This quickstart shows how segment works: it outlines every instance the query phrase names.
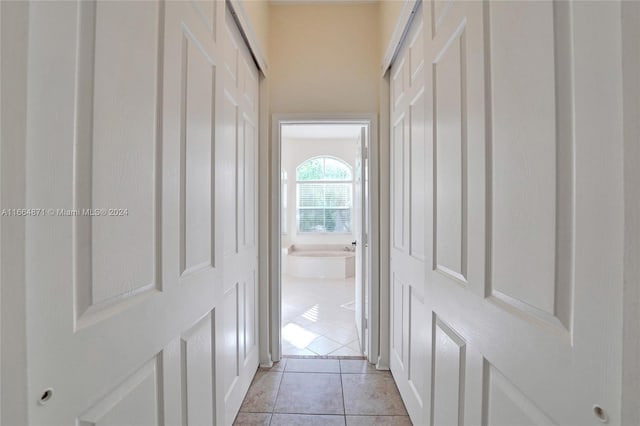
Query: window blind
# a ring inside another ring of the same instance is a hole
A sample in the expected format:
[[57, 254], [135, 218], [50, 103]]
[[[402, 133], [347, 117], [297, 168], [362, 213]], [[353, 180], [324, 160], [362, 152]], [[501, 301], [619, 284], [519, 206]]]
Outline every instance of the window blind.
[[298, 232], [328, 232], [347, 233], [351, 232], [352, 183], [334, 183], [297, 183], [297, 222]]

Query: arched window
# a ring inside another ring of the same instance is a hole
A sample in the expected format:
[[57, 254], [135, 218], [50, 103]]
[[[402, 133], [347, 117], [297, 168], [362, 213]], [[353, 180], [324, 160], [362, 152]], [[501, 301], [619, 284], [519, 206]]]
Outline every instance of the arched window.
[[297, 229], [299, 233], [351, 233], [351, 219], [353, 180], [351, 167], [345, 162], [339, 159], [331, 157], [316, 157], [305, 161], [296, 168], [297, 210]]

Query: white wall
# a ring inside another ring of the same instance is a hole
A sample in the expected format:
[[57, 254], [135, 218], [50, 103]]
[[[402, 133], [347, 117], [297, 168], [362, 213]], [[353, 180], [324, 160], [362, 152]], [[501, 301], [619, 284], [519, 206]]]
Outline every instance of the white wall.
[[282, 244], [284, 248], [292, 244], [342, 244], [349, 245], [354, 239], [354, 234], [311, 234], [297, 234], [296, 211], [296, 184], [295, 179], [296, 167], [306, 160], [315, 157], [323, 155], [335, 157], [343, 160], [349, 164], [353, 171], [355, 167], [356, 145], [359, 141], [355, 139], [282, 139], [282, 167], [287, 173], [288, 178], [287, 191], [287, 225], [286, 234], [282, 236]]

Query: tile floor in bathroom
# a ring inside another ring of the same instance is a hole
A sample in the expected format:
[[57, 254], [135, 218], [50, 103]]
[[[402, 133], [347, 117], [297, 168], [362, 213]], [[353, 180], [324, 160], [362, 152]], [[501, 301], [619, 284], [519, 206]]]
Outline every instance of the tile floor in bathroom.
[[245, 398], [234, 423], [239, 426], [260, 425], [340, 425], [355, 426], [374, 425], [387, 426], [408, 426], [412, 425], [393, 379], [389, 371], [379, 371], [365, 360], [349, 359], [316, 359], [284, 358], [269, 369], [262, 368], [258, 370]]
[[286, 275], [282, 275], [282, 355], [302, 355], [361, 356], [360, 347], [355, 328], [354, 285], [354, 278], [342, 279], [297, 278]]

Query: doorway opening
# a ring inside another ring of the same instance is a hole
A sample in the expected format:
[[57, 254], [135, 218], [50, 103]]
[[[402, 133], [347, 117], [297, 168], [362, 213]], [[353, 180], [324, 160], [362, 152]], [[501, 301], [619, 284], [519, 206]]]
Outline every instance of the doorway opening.
[[372, 242], [372, 204], [371, 175], [372, 118], [288, 119], [274, 117], [274, 170], [278, 171], [276, 178], [272, 212], [277, 214], [277, 235], [272, 235], [273, 268], [271, 310], [272, 360], [277, 361], [283, 356], [336, 356], [367, 357], [372, 362], [377, 362], [377, 321], [372, 321], [372, 317], [377, 318], [377, 271], [372, 271], [374, 249], [377, 256], [377, 238]]

